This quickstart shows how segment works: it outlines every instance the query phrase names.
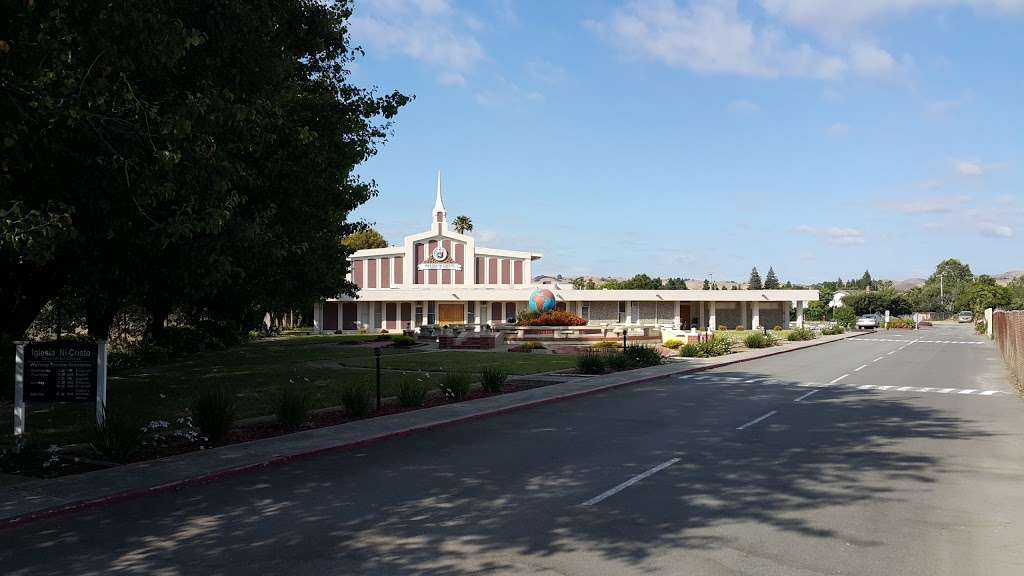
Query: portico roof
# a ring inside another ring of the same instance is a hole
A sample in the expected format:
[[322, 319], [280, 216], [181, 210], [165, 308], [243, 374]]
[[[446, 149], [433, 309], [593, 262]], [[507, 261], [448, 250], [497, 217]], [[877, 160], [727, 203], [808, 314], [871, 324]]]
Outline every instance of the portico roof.
[[[677, 301], [758, 302], [810, 301], [819, 299], [818, 290], [795, 290], [791, 289], [769, 290], [613, 290], [553, 289], [546, 287], [553, 293], [557, 301], [573, 302], [578, 301]], [[459, 287], [439, 285], [411, 288], [363, 289], [354, 300], [407, 302], [412, 301], [526, 301], [536, 287], [517, 288]], [[353, 298], [343, 297], [339, 300], [353, 300]]]

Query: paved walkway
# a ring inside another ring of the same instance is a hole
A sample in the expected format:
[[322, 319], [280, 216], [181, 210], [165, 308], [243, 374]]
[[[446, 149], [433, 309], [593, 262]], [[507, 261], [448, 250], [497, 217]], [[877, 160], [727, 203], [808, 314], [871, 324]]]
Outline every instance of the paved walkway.
[[252, 471], [263, 467], [359, 446], [386, 439], [441, 427], [682, 373], [697, 371], [798, 350], [860, 335], [852, 332], [836, 336], [824, 336], [812, 341], [787, 344], [781, 347], [741, 352], [718, 358], [680, 360], [652, 367], [586, 378], [576, 378], [560, 384], [364, 420], [227, 446], [56, 479], [31, 481], [8, 486], [0, 485], [0, 525], [21, 523], [33, 519], [122, 500]]

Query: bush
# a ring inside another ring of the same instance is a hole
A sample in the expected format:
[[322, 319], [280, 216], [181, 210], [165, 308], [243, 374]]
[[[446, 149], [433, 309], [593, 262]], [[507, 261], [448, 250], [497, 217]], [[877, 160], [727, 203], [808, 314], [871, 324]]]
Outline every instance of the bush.
[[742, 325], [736, 325], [734, 329], [735, 331], [739, 331], [741, 332], [746, 330], [746, 328]]
[[783, 329], [781, 326], [777, 325], [776, 325], [772, 327], [772, 331], [782, 331]]
[[805, 328], [798, 328], [790, 332], [787, 336], [787, 340], [792, 341], [805, 341], [814, 339], [816, 337], [813, 331], [809, 329]]
[[418, 380], [404, 380], [399, 385], [398, 394], [397, 398], [400, 406], [405, 407], [420, 407], [425, 403], [429, 388], [428, 383]]
[[590, 347], [598, 350], [605, 349], [617, 349], [622, 347], [620, 343], [616, 341], [610, 341], [607, 340], [603, 341], [597, 342]]
[[670, 339], [663, 343], [663, 346], [670, 349], [678, 349], [685, 343], [681, 340], [675, 339]]
[[851, 307], [843, 306], [836, 309], [833, 314], [833, 320], [838, 324], [846, 328], [851, 328], [855, 325], [857, 317], [856, 313]]
[[767, 348], [773, 346], [776, 342], [773, 336], [764, 334], [759, 332], [755, 332], [745, 337], [744, 342], [747, 348], [753, 349], [758, 348]]
[[403, 347], [413, 346], [413, 345], [417, 344], [417, 340], [415, 338], [401, 334], [390, 335], [390, 339], [394, 346]]
[[976, 334], [981, 335], [987, 335], [987, 324], [985, 320], [980, 320], [975, 323], [975, 328]]
[[578, 373], [585, 374], [602, 374], [605, 370], [605, 361], [603, 355], [592, 350], [586, 350], [576, 358], [576, 368]]
[[374, 338], [375, 341], [385, 342], [392, 341], [392, 336], [385, 331], [380, 332], [382, 333], [377, 334]]
[[821, 335], [834, 335], [843, 334], [845, 331], [843, 327], [835, 323], [834, 325], [826, 327], [821, 330]]
[[481, 369], [481, 384], [484, 389], [489, 392], [496, 393], [500, 392], [502, 387], [508, 376], [507, 372], [503, 369], [499, 367], [488, 366]]
[[341, 402], [347, 413], [351, 416], [357, 418], [363, 417], [370, 414], [374, 395], [371, 385], [367, 382], [350, 382], [343, 387], [341, 395]]
[[224, 343], [199, 328], [190, 326], [168, 326], [163, 328], [159, 336], [151, 344], [165, 348], [174, 356], [180, 356], [198, 353], [209, 350], [219, 350], [224, 348]]
[[697, 357], [713, 357], [727, 354], [732, 351], [733, 341], [727, 337], [713, 335], [712, 337], [704, 340], [696, 345], [699, 353]]
[[562, 310], [554, 310], [535, 316], [521, 316], [519, 320], [519, 325], [536, 326], [582, 326], [587, 324], [586, 320], [579, 316]]
[[629, 370], [632, 366], [629, 357], [622, 352], [613, 352], [606, 354], [605, 360], [608, 368], [613, 371], [620, 371]]
[[121, 463], [127, 461], [142, 445], [144, 434], [141, 420], [133, 417], [125, 412], [105, 407], [105, 419], [102, 425], [93, 424], [88, 437], [90, 445], [94, 451], [106, 460]]
[[472, 380], [469, 374], [465, 372], [457, 370], [449, 370], [442, 378], [439, 384], [439, 387], [442, 393], [446, 398], [458, 401], [466, 398], [469, 394], [472, 384]]
[[913, 329], [916, 327], [914, 321], [909, 318], [900, 318], [891, 318], [890, 319], [886, 326], [887, 329]]
[[683, 357], [705, 357], [701, 348], [697, 344], [687, 343], [679, 348], [679, 355]]
[[216, 443], [225, 438], [234, 423], [236, 412], [235, 400], [225, 389], [218, 387], [206, 389], [194, 402], [192, 408], [192, 420], [202, 435], [206, 437], [209, 442]]
[[662, 357], [655, 347], [639, 344], [630, 344], [625, 349], [623, 353], [627, 358], [631, 367], [647, 367], [661, 364]]
[[535, 341], [525, 341], [515, 346], [510, 348], [509, 347], [509, 351], [516, 352], [529, 352], [533, 350], [543, 349], [545, 348], [543, 344], [539, 342]]
[[305, 423], [309, 409], [309, 402], [307, 396], [293, 385], [289, 385], [282, 388], [277, 400], [276, 411], [276, 417], [278, 422], [289, 429], [296, 429], [300, 427]]
[[719, 331], [727, 331], [728, 329], [729, 328], [725, 325], [721, 325], [717, 327]]

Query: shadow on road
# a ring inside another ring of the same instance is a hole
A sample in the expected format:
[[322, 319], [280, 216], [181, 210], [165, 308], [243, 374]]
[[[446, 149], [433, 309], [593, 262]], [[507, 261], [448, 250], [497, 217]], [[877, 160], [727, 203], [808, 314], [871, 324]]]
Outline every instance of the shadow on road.
[[[5, 532], [0, 558], [8, 574], [111, 573], [225, 573], [454, 574], [533, 570], [531, 560], [579, 551], [642, 569], [645, 561], [663, 549], [708, 549], [732, 544], [712, 529], [735, 523], [754, 523], [812, 538], [848, 538], [814, 522], [806, 512], [901, 497], [887, 487], [896, 479], [925, 487], [947, 471], [939, 458], [910, 448], [920, 440], [959, 441], [986, 436], [973, 423], [918, 404], [853, 389], [832, 388], [816, 393], [811, 404], [792, 403], [793, 398], [810, 390], [789, 383], [751, 384], [725, 381], [730, 377], [748, 379], [762, 374], [737, 371], [717, 374], [723, 380], [697, 383], [670, 379], [370, 447], [364, 450], [269, 469], [264, 473], [117, 506]], [[590, 508], [579, 503], [673, 456], [682, 459], [672, 467]], [[736, 430], [749, 416], [775, 408], [780, 413], [750, 430]]]

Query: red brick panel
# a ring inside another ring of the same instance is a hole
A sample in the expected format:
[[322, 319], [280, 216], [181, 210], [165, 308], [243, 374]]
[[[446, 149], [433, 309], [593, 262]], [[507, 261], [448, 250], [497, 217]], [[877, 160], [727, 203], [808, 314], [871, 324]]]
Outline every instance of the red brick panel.
[[361, 289], [365, 287], [364, 284], [364, 280], [363, 267], [364, 263], [362, 259], [358, 259], [353, 261], [353, 276], [355, 284]]
[[381, 288], [390, 288], [390, 279], [391, 259], [387, 257], [381, 258]]
[[377, 288], [377, 259], [371, 258], [367, 260], [367, 269], [368, 277], [367, 282], [368, 288]]
[[515, 284], [523, 284], [523, 271], [524, 265], [522, 260], [514, 260], [514, 269], [513, 276]]
[[502, 312], [502, 303], [498, 302], [491, 302], [491, 321], [495, 322], [499, 322], [503, 321]]
[[413, 321], [412, 308], [412, 304], [407, 302], [401, 304], [400, 314], [401, 326], [398, 328], [405, 329], [412, 326], [411, 325]]
[[401, 256], [397, 256], [392, 259], [394, 268], [394, 281], [396, 285], [401, 285], [403, 282], [403, 270], [404, 258]]
[[[456, 243], [454, 247], [454, 258], [456, 263], [465, 267], [464, 254], [464, 243]], [[454, 284], [465, 284], [464, 270], [457, 270], [455, 273]]]
[[490, 278], [490, 284], [494, 284], [498, 283], [498, 263], [496, 258], [489, 258], [488, 263]]
[[510, 260], [504, 259], [501, 264], [501, 268], [502, 272], [501, 277], [501, 283], [506, 284], [510, 283], [511, 277], [511, 273], [510, 269], [511, 265]]
[[425, 260], [424, 247], [423, 243], [416, 243], [414, 251], [415, 260], [413, 265], [416, 269], [415, 274], [415, 284], [425, 284], [424, 271], [418, 269], [418, 264], [422, 263]]
[[397, 304], [393, 302], [389, 302], [385, 304], [385, 318], [384, 327], [387, 329], [397, 329], [398, 325]]
[[[432, 285], [438, 283], [438, 270], [428, 270], [428, 278], [427, 283]], [[426, 253], [429, 257], [432, 253], [438, 242], [431, 240], [427, 242], [427, 248]]]
[[481, 257], [475, 257], [475, 278], [476, 284], [484, 284], [485, 273], [484, 264], [484, 259]]
[[354, 330], [358, 329], [357, 306], [356, 302], [344, 302], [342, 305], [342, 329], [347, 330]]

